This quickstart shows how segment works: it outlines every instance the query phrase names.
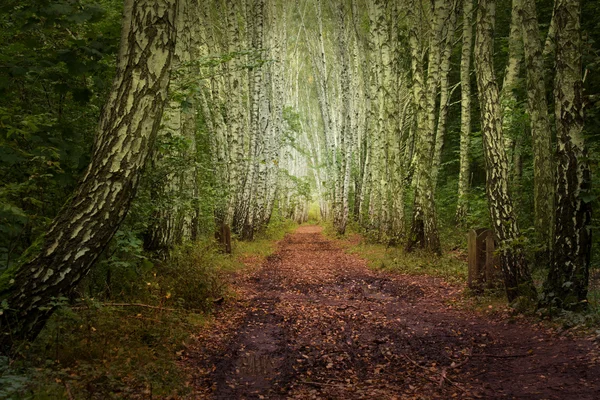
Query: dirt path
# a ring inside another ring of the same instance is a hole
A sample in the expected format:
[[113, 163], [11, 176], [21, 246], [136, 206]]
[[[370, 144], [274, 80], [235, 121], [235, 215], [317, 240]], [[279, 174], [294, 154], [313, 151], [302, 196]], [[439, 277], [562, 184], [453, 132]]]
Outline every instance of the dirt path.
[[214, 328], [198, 337], [197, 345], [189, 349], [184, 364], [193, 371], [194, 398], [232, 399], [438, 399], [458, 398], [513, 399], [600, 399], [600, 359], [597, 344], [586, 340], [576, 340], [550, 334], [531, 325], [498, 321], [451, 309], [446, 302], [456, 290], [439, 279], [382, 273], [369, 270], [363, 260], [345, 253], [336, 242], [326, 239], [317, 227], [302, 227], [282, 241], [276, 254], [270, 257], [263, 267], [245, 276], [238, 276], [234, 284], [239, 295], [238, 301], [231, 301], [219, 311]]

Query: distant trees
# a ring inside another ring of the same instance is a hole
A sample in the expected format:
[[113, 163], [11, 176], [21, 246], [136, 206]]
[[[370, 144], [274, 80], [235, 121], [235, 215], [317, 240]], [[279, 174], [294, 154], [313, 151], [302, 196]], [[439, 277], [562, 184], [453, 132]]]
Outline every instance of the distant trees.
[[[542, 46], [536, 3], [528, 0], [514, 0], [510, 13], [501, 14], [502, 26], [495, 30], [495, 2], [484, 1], [478, 9], [475, 75], [471, 66], [473, 39], [473, 3], [439, 0], [433, 2], [407, 1], [402, 4], [375, 1], [364, 4], [353, 0], [334, 7], [319, 1], [308, 0], [296, 3], [298, 32], [305, 32], [307, 44], [295, 47], [310, 57], [314, 72], [299, 87], [305, 93], [298, 105], [303, 126], [309, 129], [308, 146], [324, 217], [331, 208], [333, 222], [339, 233], [345, 232], [345, 201], [359, 225], [379, 241], [403, 242], [409, 251], [418, 247], [440, 254], [439, 223], [440, 203], [448, 204], [447, 184], [458, 185], [452, 219], [462, 227], [475, 223], [470, 211], [479, 213], [478, 226], [488, 223], [493, 227], [500, 246], [508, 296], [511, 301], [521, 296], [536, 297], [526, 256], [535, 253], [533, 267], [540, 268], [552, 250], [554, 194], [551, 129], [548, 111], [552, 105], [547, 98], [543, 54], [551, 51], [552, 46]], [[488, 207], [487, 217], [470, 207], [473, 198]], [[557, 20], [555, 9], [547, 42], [555, 43]], [[474, 75], [478, 85], [478, 98], [474, 107], [470, 84]], [[347, 109], [351, 110], [350, 124], [354, 137], [346, 134]], [[499, 61], [506, 63], [500, 74], [502, 86], [497, 83], [496, 71]], [[459, 85], [461, 90], [460, 101], [453, 100], [454, 90]], [[460, 78], [451, 68], [460, 63]], [[478, 197], [482, 187], [486, 188], [486, 199]], [[294, 63], [298, 75], [302, 75], [301, 65]], [[350, 186], [347, 182], [347, 164], [350, 168]], [[307, 29], [308, 22], [315, 26], [314, 32]], [[499, 51], [498, 42], [509, 44]], [[461, 43], [460, 52], [454, 51], [456, 43]], [[530, 202], [533, 213], [524, 209]], [[493, 32], [501, 32], [502, 38], [495, 37]], [[348, 15], [350, 20], [340, 19], [340, 15]], [[460, 102], [460, 110], [451, 107]], [[409, 224], [404, 220], [412, 212]], [[349, 86], [353, 96], [346, 96]], [[478, 108], [481, 115], [471, 115]], [[314, 101], [318, 108], [308, 105]]]
[[208, 61], [201, 67], [208, 79], [198, 81], [201, 122], [201, 129], [209, 136], [212, 158], [211, 167], [215, 169], [213, 186], [221, 198], [216, 203], [215, 216], [217, 225], [223, 223], [230, 225], [235, 233], [245, 239], [252, 239], [256, 232], [267, 224], [278, 202], [280, 173], [279, 162], [285, 144], [282, 138], [286, 122], [283, 117], [284, 66], [286, 54], [285, 10], [279, 1], [249, 0], [240, 2], [221, 1], [207, 2], [202, 5], [204, 28], [202, 33], [205, 45], [204, 53], [212, 55], [212, 62]]
[[161, 127], [158, 134], [158, 143], [155, 147], [148, 169], [152, 170], [156, 178], [152, 179], [151, 198], [158, 203], [154, 210], [149, 226], [145, 234], [145, 249], [153, 251], [166, 251], [175, 245], [189, 239], [198, 228], [193, 226], [197, 221], [192, 217], [195, 180], [197, 166], [194, 161], [196, 120], [195, 103], [190, 92], [186, 87], [190, 81], [197, 78], [192, 76], [197, 70], [190, 65], [198, 57], [198, 2], [194, 0], [179, 1], [176, 24], [177, 32], [171, 68], [173, 72], [169, 87], [170, 91], [169, 100], [163, 113]]
[[[136, 221], [138, 232], [143, 233], [145, 249], [166, 256], [174, 245], [197, 238], [200, 232], [209, 233], [212, 227], [227, 224], [242, 238], [249, 239], [269, 223], [274, 210], [302, 222], [307, 218], [310, 186], [306, 177], [308, 171], [298, 166], [303, 149], [295, 138], [303, 133], [296, 124], [293, 111], [284, 116], [284, 81], [286, 48], [286, 12], [282, 2], [259, 0], [244, 2], [215, 1], [200, 4], [195, 0], [159, 2], [148, 0], [128, 0], [125, 4], [125, 17], [115, 83], [102, 113], [91, 162], [75, 195], [56, 218], [41, 243], [30, 249], [28, 260], [2, 275], [3, 308], [9, 307], [2, 320], [3, 339], [35, 338], [53, 309], [52, 300], [68, 295], [88, 273], [93, 263], [100, 257], [127, 214], [141, 181], [142, 193], [135, 203], [147, 220]], [[287, 188], [295, 197], [280, 192], [280, 187]], [[212, 220], [207, 227], [201, 220]]]

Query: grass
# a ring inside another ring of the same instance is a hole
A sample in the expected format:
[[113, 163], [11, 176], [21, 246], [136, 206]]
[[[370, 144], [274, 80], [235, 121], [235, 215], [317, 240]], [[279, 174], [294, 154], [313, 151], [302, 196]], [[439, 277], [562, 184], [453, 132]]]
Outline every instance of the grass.
[[234, 253], [246, 256], [257, 256], [262, 258], [266, 258], [276, 250], [276, 242], [282, 239], [285, 235], [298, 227], [298, 224], [290, 220], [277, 220], [271, 221], [266, 229], [257, 233], [253, 241], [237, 241], [234, 245]]
[[178, 365], [178, 361], [195, 333], [211, 324], [211, 312], [217, 299], [229, 295], [225, 276], [245, 267], [244, 260], [250, 258], [260, 262], [276, 250], [275, 242], [297, 226], [294, 222], [276, 220], [265, 230], [257, 234], [255, 242], [233, 242], [233, 255], [223, 254], [211, 238], [181, 246], [173, 251], [168, 262], [145, 262], [138, 274], [112, 275], [111, 298], [80, 297], [74, 301], [61, 300], [63, 304], [54, 314], [38, 338], [32, 343], [24, 344], [13, 360], [0, 356], [0, 399], [102, 399], [135, 397], [146, 398], [175, 398], [184, 396], [191, 391], [188, 378]]
[[[338, 235], [331, 222], [324, 224], [323, 234], [329, 238], [341, 240], [349, 253], [355, 254], [367, 260], [369, 267], [376, 270], [383, 270], [412, 275], [428, 275], [442, 278], [451, 283], [461, 284], [466, 282], [467, 276], [466, 251], [457, 250], [460, 238], [448, 241], [449, 245], [446, 245], [442, 256], [436, 256], [420, 250], [408, 253], [402, 246], [391, 246], [363, 237], [359, 240], [354, 240], [360, 229], [355, 222], [349, 224], [344, 235]], [[451, 246], [454, 250], [447, 247]]]
[[441, 256], [435, 256], [419, 250], [409, 253], [398, 247], [392, 247], [381, 244], [361, 242], [350, 247], [349, 252], [359, 255], [367, 260], [369, 267], [378, 270], [383, 270], [412, 275], [429, 275], [443, 278], [447, 281], [453, 283], [462, 283], [466, 282], [467, 274], [467, 268], [461, 253], [445, 253]]

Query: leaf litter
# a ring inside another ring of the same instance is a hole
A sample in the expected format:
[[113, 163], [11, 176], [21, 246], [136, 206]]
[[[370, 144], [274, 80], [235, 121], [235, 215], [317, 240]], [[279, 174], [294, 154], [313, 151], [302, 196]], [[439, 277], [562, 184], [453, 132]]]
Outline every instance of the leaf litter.
[[575, 398], [581, 400], [600, 398], [600, 370], [598, 345], [590, 339], [565, 337], [525, 321], [517, 321], [453, 309], [448, 300], [458, 297], [461, 288], [434, 277], [405, 275], [369, 270], [364, 259], [344, 252], [340, 243], [323, 237], [320, 227], [303, 226], [279, 242], [278, 250], [260, 266], [256, 265], [232, 277], [233, 298], [224, 302], [211, 324], [196, 335], [196, 340], [181, 357], [181, 364], [190, 373], [191, 398], [226, 399], [563, 399]]

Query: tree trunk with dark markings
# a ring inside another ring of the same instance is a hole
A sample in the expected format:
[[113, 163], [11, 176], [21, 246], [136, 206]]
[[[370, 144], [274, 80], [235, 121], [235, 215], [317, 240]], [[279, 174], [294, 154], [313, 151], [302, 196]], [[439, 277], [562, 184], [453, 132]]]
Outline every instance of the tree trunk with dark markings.
[[544, 289], [544, 300], [546, 304], [574, 310], [585, 308], [588, 289], [590, 258], [591, 254], [591, 202], [584, 197], [590, 193], [591, 178], [583, 132], [582, 67], [580, 12], [580, 2], [576, 0], [556, 0], [554, 12], [555, 28], [556, 74], [554, 86], [555, 108], [555, 115], [557, 131], [556, 186], [555, 204], [556, 210], [553, 249], [548, 277]]
[[491, 220], [495, 233], [500, 245], [501, 262], [508, 300], [511, 302], [521, 296], [527, 297], [532, 299], [536, 297], [536, 291], [528, 268], [523, 249], [515, 245], [515, 240], [519, 238], [520, 234], [509, 190], [509, 167], [503, 139], [501, 106], [499, 92], [493, 67], [493, 37], [495, 21], [495, 0], [481, 0], [478, 8], [475, 48], [475, 57], [477, 81], [480, 102], [484, 153], [486, 166], [486, 189]]
[[86, 274], [107, 245], [125, 217], [136, 192], [142, 170], [150, 152], [160, 124], [161, 115], [166, 102], [175, 37], [176, 0], [126, 0], [124, 11], [124, 20], [116, 75], [110, 95], [102, 112], [91, 162], [73, 197], [55, 219], [38, 248], [30, 249], [30, 258], [16, 270], [2, 276], [1, 297], [8, 302], [9, 309], [0, 321], [2, 350], [8, 350], [13, 340], [35, 338], [53, 311], [52, 300], [69, 293]]

